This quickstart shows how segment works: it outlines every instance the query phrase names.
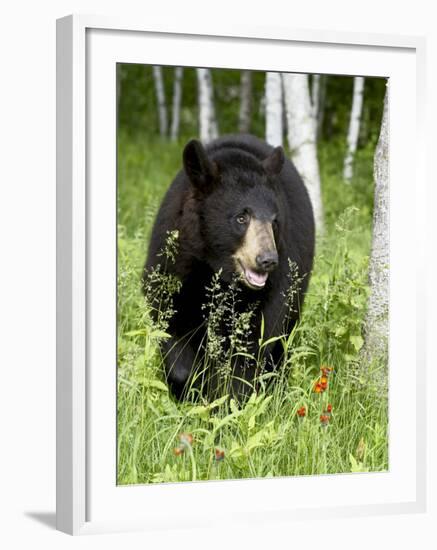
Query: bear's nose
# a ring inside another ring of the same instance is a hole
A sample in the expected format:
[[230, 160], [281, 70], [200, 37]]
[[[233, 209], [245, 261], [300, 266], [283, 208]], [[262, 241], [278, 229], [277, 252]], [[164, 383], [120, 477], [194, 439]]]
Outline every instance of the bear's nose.
[[269, 251], [264, 253], [260, 254], [256, 257], [256, 263], [258, 268], [267, 271], [271, 271], [277, 266], [278, 262], [278, 255], [276, 251]]

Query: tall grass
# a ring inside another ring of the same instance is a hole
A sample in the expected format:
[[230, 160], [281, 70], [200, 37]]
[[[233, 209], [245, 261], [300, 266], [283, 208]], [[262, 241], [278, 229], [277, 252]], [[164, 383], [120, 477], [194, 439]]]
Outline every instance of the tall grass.
[[[388, 469], [388, 397], [380, 386], [380, 377], [373, 376], [373, 370], [362, 372], [357, 361], [362, 342], [361, 330], [368, 296], [367, 270], [370, 245], [373, 196], [372, 149], [359, 151], [355, 179], [349, 187], [341, 181], [342, 150], [339, 144], [320, 144], [320, 157], [327, 228], [324, 237], [318, 241], [315, 265], [301, 320], [285, 347], [287, 357], [291, 358], [292, 368], [281, 369], [272, 391], [264, 391], [262, 384], [241, 407], [226, 394], [212, 402], [204, 401], [177, 403], [169, 393], [164, 379], [159, 344], [165, 336], [165, 326], [151, 321], [150, 306], [140, 291], [140, 278], [155, 214], [164, 193], [179, 167], [182, 143], [170, 144], [146, 138], [140, 139], [121, 135], [119, 142], [118, 230], [118, 483], [122, 484], [320, 474], [360, 471], [380, 471]], [[385, 369], [385, 365], [375, 364], [372, 369]]]

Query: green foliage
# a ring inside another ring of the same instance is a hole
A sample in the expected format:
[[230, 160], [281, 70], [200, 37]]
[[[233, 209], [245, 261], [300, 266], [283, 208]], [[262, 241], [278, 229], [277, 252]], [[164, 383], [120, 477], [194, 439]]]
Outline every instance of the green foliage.
[[[351, 185], [344, 185], [341, 176], [341, 142], [321, 143], [319, 150], [326, 217], [326, 235], [318, 241], [315, 265], [301, 321], [291, 336], [283, 339], [285, 368], [268, 376], [277, 378], [273, 391], [258, 390], [241, 408], [228, 394], [210, 403], [204, 401], [177, 403], [169, 393], [164, 378], [158, 343], [168, 337], [164, 324], [152, 323], [150, 316], [150, 306], [141, 295], [140, 280], [154, 217], [161, 199], [180, 164], [181, 144], [164, 144], [157, 139], [133, 137], [121, 131], [119, 140], [118, 241], [118, 483], [123, 484], [262, 477], [387, 470], [388, 466], [387, 430], [388, 426], [387, 395], [382, 393], [370, 371], [363, 374], [358, 368], [357, 359], [362, 342], [361, 331], [368, 293], [367, 274], [373, 200], [372, 153], [370, 146], [359, 151], [356, 164], [356, 175]], [[325, 390], [318, 393], [314, 391], [324, 365], [333, 367]], [[246, 320], [234, 318], [235, 346], [244, 354], [244, 340], [238, 332]], [[212, 287], [209, 306], [213, 315], [218, 314]], [[181, 438], [181, 433], [193, 435], [193, 442]]]
[[[325, 116], [323, 117], [322, 138], [330, 141], [335, 140], [340, 140], [345, 144], [352, 102], [353, 82], [353, 77], [336, 75], [326, 77], [325, 108]], [[382, 115], [383, 100], [386, 86], [386, 80], [382, 78], [372, 78], [366, 77], [364, 86], [363, 99], [363, 108], [361, 120], [359, 141], [361, 147], [370, 144], [376, 144], [379, 132]]]

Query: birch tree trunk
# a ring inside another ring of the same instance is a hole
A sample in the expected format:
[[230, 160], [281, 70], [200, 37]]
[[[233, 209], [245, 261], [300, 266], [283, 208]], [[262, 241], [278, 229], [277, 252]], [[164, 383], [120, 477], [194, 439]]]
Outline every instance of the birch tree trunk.
[[388, 119], [388, 90], [385, 96], [383, 115], [380, 134], [374, 158], [374, 169], [375, 191], [373, 219], [373, 230], [369, 272], [370, 295], [364, 329], [364, 344], [361, 350], [361, 363], [368, 366], [373, 360], [387, 357], [388, 349], [389, 280], [389, 175], [388, 152], [389, 148]]
[[252, 75], [251, 71], [245, 70], [241, 72], [240, 95], [239, 127], [239, 132], [246, 133], [250, 131], [251, 114], [252, 88]]
[[317, 232], [323, 233], [323, 210], [319, 169], [316, 145], [316, 121], [314, 120], [308, 84], [308, 75], [284, 73], [283, 78], [288, 130], [287, 137], [293, 161], [306, 186], [312, 203]]
[[353, 164], [354, 156], [356, 151], [359, 134], [363, 99], [364, 77], [354, 77], [353, 96], [347, 140], [347, 151], [344, 162], [343, 177], [346, 183], [350, 183], [353, 175]]
[[175, 141], [178, 137], [179, 133], [180, 119], [180, 114], [182, 94], [182, 87], [183, 67], [175, 67], [174, 72], [173, 98], [172, 109], [172, 119], [170, 135], [172, 141]]
[[168, 123], [167, 109], [165, 95], [165, 91], [162, 72], [162, 68], [159, 66], [153, 66], [153, 71], [155, 86], [156, 95], [158, 108], [159, 122], [160, 133], [161, 137], [165, 137], [167, 135]]
[[283, 94], [281, 77], [281, 73], [266, 72], [265, 93], [266, 121], [266, 142], [273, 146], [282, 146], [283, 142]]
[[199, 105], [199, 123], [200, 129], [199, 131], [201, 142], [206, 143], [218, 137], [218, 127], [215, 114], [213, 95], [213, 86], [211, 73], [209, 69], [199, 68], [197, 70]]

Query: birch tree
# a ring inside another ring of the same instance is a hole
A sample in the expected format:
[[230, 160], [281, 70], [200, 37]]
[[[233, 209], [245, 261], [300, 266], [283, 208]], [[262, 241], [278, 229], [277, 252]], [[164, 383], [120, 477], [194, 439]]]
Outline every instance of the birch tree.
[[343, 177], [345, 182], [350, 183], [353, 175], [353, 163], [358, 141], [360, 127], [363, 99], [364, 81], [364, 77], [354, 77], [352, 105], [351, 110], [348, 133], [347, 140], [347, 150], [344, 162]]
[[182, 95], [182, 89], [183, 67], [175, 67], [174, 72], [173, 94], [172, 111], [172, 119], [170, 135], [172, 141], [175, 141], [178, 137], [179, 133], [180, 119], [180, 115]]
[[203, 143], [206, 143], [218, 137], [218, 127], [215, 112], [213, 94], [213, 84], [210, 70], [205, 68], [196, 68], [198, 85], [199, 109], [199, 130], [200, 138]]
[[314, 119], [309, 90], [308, 75], [285, 73], [283, 79], [287, 120], [287, 138], [293, 161], [305, 184], [309, 194], [313, 208], [317, 232], [323, 232], [323, 208], [321, 194], [321, 187], [316, 145], [316, 123]]
[[281, 73], [267, 72], [266, 74], [265, 89], [265, 101], [266, 123], [266, 142], [275, 147], [283, 144], [283, 94], [281, 77]]
[[162, 72], [162, 68], [159, 66], [153, 66], [153, 72], [158, 109], [159, 123], [160, 133], [161, 137], [165, 137], [167, 135], [168, 123], [167, 108], [166, 104], [165, 91]]
[[240, 100], [239, 123], [239, 132], [246, 133], [250, 131], [251, 114], [252, 92], [252, 72], [247, 70], [241, 71], [240, 94]]
[[389, 146], [388, 127], [388, 92], [386, 92], [380, 134], [374, 158], [374, 170], [375, 190], [373, 220], [373, 230], [371, 252], [369, 267], [369, 275], [370, 293], [364, 329], [364, 343], [361, 353], [362, 363], [368, 364], [373, 360], [386, 357], [388, 352], [388, 323], [389, 301], [389, 176], [388, 153]]

